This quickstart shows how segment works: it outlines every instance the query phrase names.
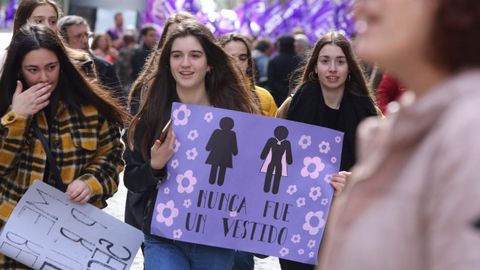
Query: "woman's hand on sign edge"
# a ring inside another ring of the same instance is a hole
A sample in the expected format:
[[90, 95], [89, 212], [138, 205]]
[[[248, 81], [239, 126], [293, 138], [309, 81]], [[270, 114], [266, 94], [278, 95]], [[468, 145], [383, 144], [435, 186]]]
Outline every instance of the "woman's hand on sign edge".
[[69, 197], [69, 199], [75, 202], [82, 203], [82, 204], [88, 202], [91, 197], [92, 193], [91, 189], [86, 182], [82, 180], [77, 179], [73, 181], [68, 185], [66, 193]]
[[340, 171], [339, 173], [332, 175], [331, 180], [331, 185], [334, 187], [335, 191], [334, 196], [340, 195], [343, 190], [344, 190], [346, 183], [348, 177], [351, 176], [351, 172], [344, 171]]

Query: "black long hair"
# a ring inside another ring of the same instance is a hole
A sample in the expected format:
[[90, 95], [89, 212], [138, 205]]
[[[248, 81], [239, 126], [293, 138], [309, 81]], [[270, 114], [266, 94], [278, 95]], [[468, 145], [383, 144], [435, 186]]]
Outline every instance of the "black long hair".
[[[58, 59], [60, 68], [59, 80], [56, 90], [58, 95], [59, 101], [63, 102], [67, 107], [81, 113], [81, 106], [88, 105], [93, 105], [110, 122], [115, 125], [122, 126], [129, 120], [129, 114], [122, 107], [119, 102], [114, 99], [109, 92], [100, 86], [87, 81], [81, 74], [79, 70], [73, 65], [59, 36], [48, 28], [42, 25], [34, 25], [26, 24], [15, 33], [8, 48], [3, 72], [0, 78], [0, 115], [4, 115], [11, 104], [16, 87], [17, 81], [20, 77], [22, 64], [25, 55], [34, 50], [44, 48], [54, 53]], [[24, 89], [29, 88], [25, 84]]]

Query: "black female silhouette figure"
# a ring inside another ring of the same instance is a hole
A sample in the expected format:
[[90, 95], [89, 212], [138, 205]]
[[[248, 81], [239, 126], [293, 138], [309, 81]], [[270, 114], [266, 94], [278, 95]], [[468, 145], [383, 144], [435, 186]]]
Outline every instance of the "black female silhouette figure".
[[234, 126], [234, 122], [230, 117], [225, 117], [220, 120], [220, 124], [221, 129], [214, 130], [207, 144], [206, 150], [211, 152], [210, 153], [205, 163], [211, 165], [211, 170], [209, 180], [209, 184], [215, 184], [217, 177], [217, 171], [218, 173], [218, 185], [222, 186], [225, 178], [226, 168], [232, 168], [232, 156], [236, 156], [238, 153], [236, 136], [235, 132], [231, 130]]
[[[287, 175], [286, 168], [287, 170], [287, 164], [292, 164], [292, 157], [291, 146], [290, 142], [286, 139], [288, 136], [288, 129], [284, 126], [279, 126], [275, 128], [274, 133], [275, 137], [269, 138], [265, 145], [261, 154], [261, 159], [265, 161], [261, 171], [266, 173], [265, 181], [264, 186], [264, 192], [267, 193], [272, 189], [272, 194], [277, 194], [279, 190], [280, 182], [281, 177]], [[275, 176], [274, 181], [272, 187], [272, 179], [273, 173]]]

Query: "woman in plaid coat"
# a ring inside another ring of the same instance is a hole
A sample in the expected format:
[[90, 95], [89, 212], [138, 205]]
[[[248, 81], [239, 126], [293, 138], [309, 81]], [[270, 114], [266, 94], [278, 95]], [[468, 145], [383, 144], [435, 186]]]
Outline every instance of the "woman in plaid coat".
[[[84, 79], [71, 62], [59, 37], [51, 30], [43, 26], [26, 25], [16, 32], [8, 49], [4, 70], [0, 81], [0, 228], [4, 225], [13, 209], [24, 193], [35, 180], [43, 181], [65, 191], [72, 201], [82, 203], [89, 202], [99, 207], [106, 207], [106, 200], [116, 192], [120, 173], [123, 169], [124, 163], [121, 157], [124, 147], [120, 139], [120, 128], [128, 118], [128, 114], [109, 96], [108, 92]], [[24, 269], [22, 265], [0, 255], [0, 269]], [[36, 126], [45, 138], [56, 164], [50, 164], [44, 147], [35, 131]], [[57, 166], [60, 176], [55, 180], [54, 165]]]

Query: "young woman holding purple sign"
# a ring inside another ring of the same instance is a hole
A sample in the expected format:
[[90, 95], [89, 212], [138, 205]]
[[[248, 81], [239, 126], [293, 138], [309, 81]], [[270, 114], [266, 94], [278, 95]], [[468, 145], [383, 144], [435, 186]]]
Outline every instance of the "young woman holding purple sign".
[[479, 179], [480, 147], [478, 142], [480, 133], [480, 0], [357, 0], [356, 9], [358, 21], [357, 52], [364, 59], [378, 64], [400, 79], [412, 92], [405, 93], [398, 110], [383, 120], [367, 119], [359, 129], [359, 160], [353, 171], [353, 181], [332, 213], [338, 212], [337, 218], [330, 220], [333, 230], [327, 237], [320, 261], [324, 269], [344, 270], [348, 269], [431, 270], [458, 269], [467, 270], [480, 269], [480, 232], [475, 227], [475, 222], [480, 216], [480, 183]]
[[226, 249], [165, 239], [150, 234], [150, 227], [154, 205], [157, 193], [157, 185], [164, 180], [167, 174], [166, 164], [173, 154], [175, 136], [170, 129], [163, 143], [159, 138], [163, 128], [170, 118], [170, 113], [173, 102], [181, 102], [189, 104], [211, 106], [251, 113], [258, 113], [258, 109], [250, 91], [244, 87], [241, 77], [230, 58], [217, 44], [213, 35], [205, 26], [195, 20], [189, 20], [179, 24], [171, 34], [167, 36], [162, 50], [157, 50], [154, 57], [159, 57], [158, 65], [153, 66], [155, 77], [152, 83], [142, 95], [140, 108], [129, 129], [129, 148], [125, 153], [125, 159], [130, 161], [127, 165], [125, 173], [125, 184], [130, 191], [137, 192], [142, 192], [149, 197], [149, 204], [144, 216], [145, 247], [144, 254], [146, 269], [169, 269], [231, 269], [233, 262], [234, 251]]
[[[331, 32], [324, 35], [316, 44], [305, 66], [295, 94], [292, 99], [285, 101], [289, 106], [286, 118], [290, 120], [326, 127], [344, 132], [344, 140], [340, 168], [341, 172], [331, 178], [332, 184], [337, 191], [342, 190], [345, 183], [345, 179], [356, 160], [355, 143], [356, 130], [360, 122], [367, 117], [377, 115], [376, 107], [360, 67], [353, 53], [350, 42], [338, 32]], [[315, 266], [281, 259], [280, 263], [283, 270], [313, 269]]]

